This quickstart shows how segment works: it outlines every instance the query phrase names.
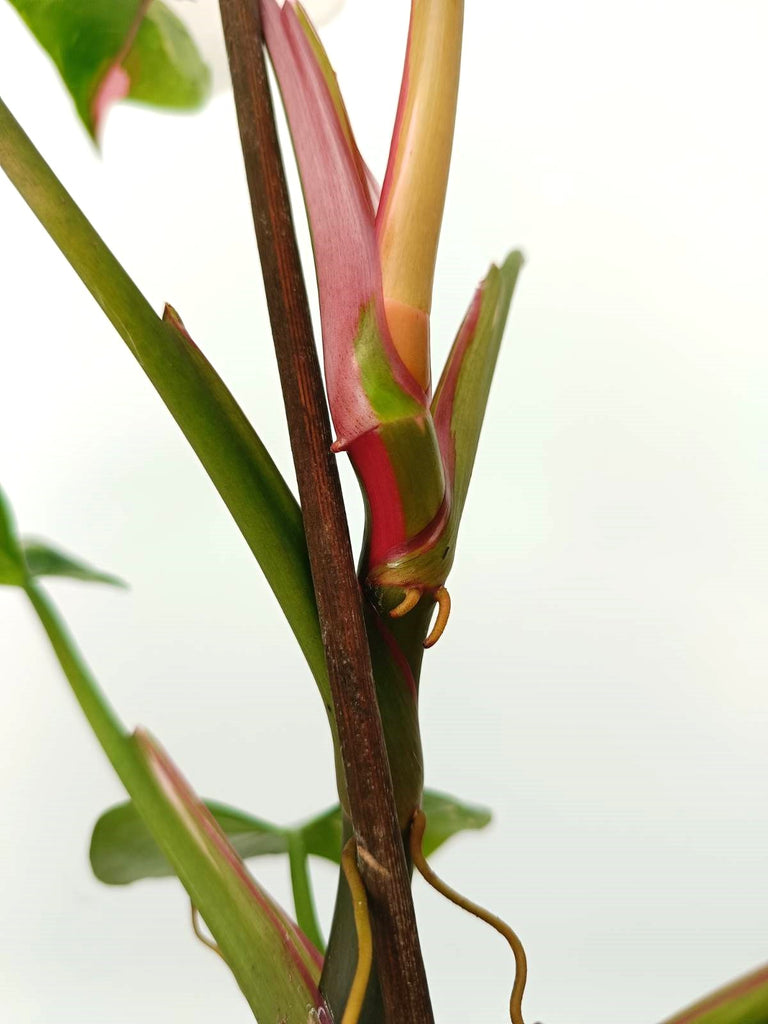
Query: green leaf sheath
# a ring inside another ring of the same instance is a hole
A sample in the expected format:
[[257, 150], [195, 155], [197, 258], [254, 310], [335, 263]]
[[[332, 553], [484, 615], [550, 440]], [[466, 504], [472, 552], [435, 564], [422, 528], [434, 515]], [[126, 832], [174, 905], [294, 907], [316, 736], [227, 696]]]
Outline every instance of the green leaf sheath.
[[298, 640], [318, 684], [329, 715], [331, 706], [324, 657], [300, 510], [296, 500], [241, 409], [209, 363], [188, 336], [176, 314], [169, 309], [165, 320], [160, 320], [0, 100], [0, 164], [106, 314], [151, 381], [203, 464], [264, 572]]
[[179, 878], [210, 929], [257, 1020], [265, 1023], [281, 1019], [290, 1024], [306, 1024], [308, 1005], [321, 1005], [317, 987], [319, 960], [307, 948], [288, 919], [250, 877], [220, 831], [164, 753], [146, 733], [128, 735], [109, 706], [49, 599], [32, 581], [25, 587], [72, 689], [92, 729], [127, 790], [155, 846]]
[[664, 1024], [766, 1024], [768, 1020], [768, 964], [759, 969], [735, 981], [665, 1021]]
[[201, 105], [210, 92], [210, 73], [184, 23], [159, 0], [148, 4], [137, 0], [12, 0], [12, 4], [56, 65], [86, 128], [94, 136], [98, 127], [97, 96], [110, 69], [119, 66], [127, 75], [127, 98], [163, 107], [192, 109]]
[[493, 265], [477, 292], [452, 348], [434, 395], [431, 407], [444, 457], [448, 465], [452, 491], [451, 519], [457, 528], [465, 502], [500, 346], [514, 290], [523, 261], [521, 252], [511, 252], [500, 268]]
[[[500, 268], [493, 265], [475, 295], [454, 342], [431, 405], [431, 419], [424, 420], [430, 427], [434, 451], [439, 445], [441, 477], [432, 479], [427, 432], [422, 438], [413, 433], [418, 421], [400, 420], [381, 428], [378, 433], [394, 470], [395, 494], [409, 494], [409, 505], [419, 516], [430, 510], [433, 518], [405, 543], [382, 553], [384, 546], [376, 543], [377, 527], [374, 489], [357, 467], [368, 495], [371, 568], [365, 579], [373, 587], [379, 606], [388, 610], [401, 601], [404, 588], [414, 587], [430, 594], [445, 583], [453, 563], [456, 542], [502, 337], [516, 281], [523, 262], [520, 252], [511, 253]], [[435, 504], [435, 496], [444, 493], [445, 497], [438, 509]], [[425, 454], [416, 446], [420, 441]]]
[[31, 580], [26, 583], [25, 590], [39, 618], [64, 673], [77, 700], [97, 739], [129, 792], [134, 789], [136, 780], [135, 759], [130, 750], [129, 737], [80, 655], [74, 642], [44, 591]]

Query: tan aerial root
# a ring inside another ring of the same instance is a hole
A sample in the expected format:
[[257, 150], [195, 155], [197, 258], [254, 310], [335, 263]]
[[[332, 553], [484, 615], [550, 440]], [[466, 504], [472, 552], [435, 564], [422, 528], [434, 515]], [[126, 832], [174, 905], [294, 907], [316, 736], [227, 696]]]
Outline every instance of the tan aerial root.
[[216, 943], [207, 937], [200, 927], [200, 919], [199, 912], [195, 905], [190, 900], [192, 928], [197, 939], [223, 959], [225, 959], [220, 949]]
[[357, 1024], [362, 1010], [371, 970], [373, 955], [373, 945], [366, 891], [356, 863], [356, 846], [354, 838], [350, 838], [343, 848], [341, 864], [352, 898], [358, 950], [358, 957], [355, 972], [343, 1016], [340, 1024]]
[[442, 635], [449, 619], [451, 608], [451, 601], [449, 593], [445, 587], [441, 586], [435, 592], [434, 596], [438, 606], [438, 610], [434, 625], [431, 631], [423, 643], [424, 648], [430, 648], [435, 645]]
[[389, 612], [390, 616], [394, 618], [400, 618], [404, 616], [414, 608], [419, 601], [421, 596], [421, 591], [417, 588], [405, 588], [404, 592], [404, 596], [400, 603]]
[[511, 927], [498, 917], [460, 894], [445, 883], [430, 868], [423, 854], [422, 845], [426, 822], [426, 815], [419, 809], [414, 812], [411, 824], [410, 841], [410, 850], [413, 864], [428, 883], [453, 903], [484, 921], [506, 938], [512, 950], [515, 961], [515, 977], [509, 1004], [509, 1013], [512, 1024], [524, 1024], [521, 1007], [527, 976], [527, 964], [525, 952], [520, 940]]

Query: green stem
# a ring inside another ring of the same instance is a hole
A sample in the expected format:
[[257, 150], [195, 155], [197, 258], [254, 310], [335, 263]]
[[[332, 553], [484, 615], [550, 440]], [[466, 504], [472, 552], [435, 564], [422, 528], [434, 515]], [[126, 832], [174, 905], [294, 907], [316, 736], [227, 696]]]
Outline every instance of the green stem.
[[287, 835], [291, 882], [297, 923], [303, 932], [320, 952], [324, 952], [325, 944], [317, 918], [311, 882], [308, 867], [308, 858], [303, 837], [299, 831], [289, 831]]
[[134, 760], [130, 747], [130, 737], [82, 659], [73, 640], [46, 594], [30, 580], [24, 589], [42, 624], [74, 695], [95, 735], [118, 775], [129, 790], [135, 783]]

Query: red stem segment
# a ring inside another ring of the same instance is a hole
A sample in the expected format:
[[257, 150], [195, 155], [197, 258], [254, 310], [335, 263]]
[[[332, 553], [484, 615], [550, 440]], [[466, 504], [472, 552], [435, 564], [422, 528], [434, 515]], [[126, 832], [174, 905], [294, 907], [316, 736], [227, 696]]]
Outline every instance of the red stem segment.
[[376, 962], [388, 1024], [434, 1024], [420, 946], [402, 840], [397, 822], [391, 777], [374, 685], [369, 650], [336, 464], [330, 450], [331, 433], [275, 123], [262, 47], [261, 21], [258, 0], [220, 0], [221, 10], [251, 203], [287, 416], [348, 795], [349, 809], [357, 841], [359, 868], [369, 894]]

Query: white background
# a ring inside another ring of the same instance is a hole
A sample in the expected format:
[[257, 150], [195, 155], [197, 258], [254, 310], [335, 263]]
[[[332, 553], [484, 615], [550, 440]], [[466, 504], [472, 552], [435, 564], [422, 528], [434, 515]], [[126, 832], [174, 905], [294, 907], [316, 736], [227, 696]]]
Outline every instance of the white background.
[[[768, 958], [768, 689], [766, 685], [768, 280], [765, 121], [768, 16], [763, 0], [475, 2], [467, 4], [464, 69], [453, 168], [437, 275], [433, 329], [438, 367], [474, 287], [491, 260], [520, 245], [528, 255], [501, 357], [451, 583], [455, 611], [445, 637], [426, 658], [422, 703], [428, 784], [493, 807], [494, 827], [451, 843], [434, 861], [444, 877], [508, 918], [526, 942], [530, 962], [527, 1019], [552, 1024], [652, 1024], [704, 992]], [[335, 799], [327, 727], [310, 676], [258, 568], [178, 430], [121, 342], [5, 179], [0, 182], [0, 475], [24, 532], [44, 535], [131, 581], [126, 593], [60, 582], [49, 587], [124, 720], [151, 726], [200, 792], [283, 822], [309, 815]], [[246, 1022], [250, 1014], [222, 964], [192, 939], [183, 894], [171, 881], [110, 890], [90, 879], [86, 856], [90, 825], [122, 792], [84, 724], [20, 593], [0, 592], [0, 1017], [3, 1021], [90, 1024]], [[172, 117], [126, 106], [111, 113], [100, 159], [77, 123], [55, 73], [7, 5], [0, 6], [0, 91], [155, 307], [170, 300], [241, 402], [287, 475], [291, 469], [230, 95], [224, 86], [201, 116]], [[407, 17], [406, 2], [352, 1], [324, 31], [363, 151], [381, 176], [395, 107]], [[504, 1020], [512, 972], [504, 943], [416, 882], [415, 890], [437, 1019], [443, 1024]], [[267, 860], [253, 865], [260, 880], [288, 904], [287, 866]], [[334, 872], [317, 868], [320, 906], [328, 920]], [[352, 530], [360, 536], [360, 503], [347, 473]], [[212, 0], [181, 9], [210, 22]]]

